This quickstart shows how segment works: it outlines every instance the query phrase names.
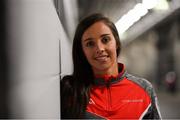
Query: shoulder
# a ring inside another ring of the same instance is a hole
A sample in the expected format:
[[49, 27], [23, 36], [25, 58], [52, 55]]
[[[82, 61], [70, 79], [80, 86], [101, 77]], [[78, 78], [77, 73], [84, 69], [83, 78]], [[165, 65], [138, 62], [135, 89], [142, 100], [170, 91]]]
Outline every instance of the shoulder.
[[154, 89], [151, 83], [146, 79], [132, 75], [127, 73], [126, 76], [127, 79], [133, 82], [145, 90], [151, 97], [151, 99], [154, 95], [153, 96], [154, 92]]
[[143, 89], [144, 89], [151, 99], [151, 104], [152, 104], [151, 106], [146, 113], [143, 118], [144, 119], [161, 119], [161, 114], [160, 114], [158, 105], [157, 96], [153, 87], [151, 83], [147, 80], [143, 78], [135, 76], [132, 75], [127, 73], [126, 76], [126, 78], [130, 81], [131, 81], [142, 88]]
[[127, 79], [128, 79], [134, 82], [144, 88], [146, 88], [151, 87], [152, 89], [152, 85], [147, 79], [135, 76], [127, 73], [126, 75]]

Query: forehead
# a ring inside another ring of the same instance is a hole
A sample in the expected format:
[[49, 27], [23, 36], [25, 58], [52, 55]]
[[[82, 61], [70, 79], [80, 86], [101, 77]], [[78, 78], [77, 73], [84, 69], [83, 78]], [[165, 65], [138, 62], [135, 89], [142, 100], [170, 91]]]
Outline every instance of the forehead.
[[104, 22], [100, 21], [98, 22], [97, 22], [93, 24], [87, 29], [85, 31], [82, 37], [82, 39], [86, 39], [90, 37], [94, 38], [92, 37], [98, 37], [102, 35], [103, 34], [110, 34], [111, 36], [112, 32], [110, 28], [108, 27], [110, 26], [107, 26]]

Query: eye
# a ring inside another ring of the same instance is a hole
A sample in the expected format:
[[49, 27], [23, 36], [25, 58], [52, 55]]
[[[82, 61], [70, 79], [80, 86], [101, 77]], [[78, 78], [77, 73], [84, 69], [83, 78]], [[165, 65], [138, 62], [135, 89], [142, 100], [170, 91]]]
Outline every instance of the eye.
[[92, 47], [96, 44], [92, 41], [87, 41], [89, 42], [86, 42], [85, 46], [88, 47]]
[[108, 36], [104, 36], [102, 39], [102, 43], [106, 44], [110, 41], [110, 37]]

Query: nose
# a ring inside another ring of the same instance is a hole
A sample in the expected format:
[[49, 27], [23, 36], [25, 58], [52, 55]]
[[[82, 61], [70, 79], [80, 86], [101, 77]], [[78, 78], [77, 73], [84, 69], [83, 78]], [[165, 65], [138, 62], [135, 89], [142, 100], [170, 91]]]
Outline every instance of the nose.
[[104, 45], [100, 42], [98, 42], [97, 45], [96, 49], [96, 53], [99, 54], [103, 53], [105, 50], [105, 49]]

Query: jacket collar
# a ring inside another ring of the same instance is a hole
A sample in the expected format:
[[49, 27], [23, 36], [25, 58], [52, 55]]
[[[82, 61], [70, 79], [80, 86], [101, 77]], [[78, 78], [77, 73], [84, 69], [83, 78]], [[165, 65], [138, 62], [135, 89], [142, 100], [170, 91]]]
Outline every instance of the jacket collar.
[[124, 64], [120, 63], [118, 63], [118, 72], [119, 72], [117, 76], [104, 75], [102, 76], [96, 76], [94, 80], [94, 84], [97, 85], [106, 85], [108, 87], [112, 84], [113, 84], [123, 79], [124, 78], [126, 73]]

